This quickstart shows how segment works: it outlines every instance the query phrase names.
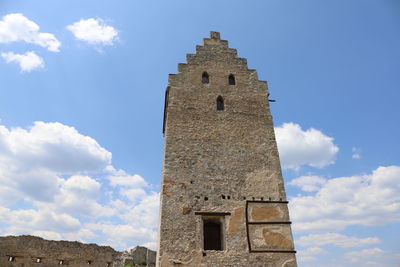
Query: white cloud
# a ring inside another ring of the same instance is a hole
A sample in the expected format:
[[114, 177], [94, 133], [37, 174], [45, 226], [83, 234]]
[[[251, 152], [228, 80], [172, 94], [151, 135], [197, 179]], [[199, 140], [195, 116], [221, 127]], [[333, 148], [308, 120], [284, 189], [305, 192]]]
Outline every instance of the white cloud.
[[298, 251], [296, 256], [298, 261], [301, 262], [310, 262], [315, 261], [318, 259], [313, 255], [323, 254], [327, 252], [323, 249], [318, 247], [310, 247], [306, 249]]
[[75, 218], [65, 213], [56, 213], [52, 211], [43, 209], [44, 210], [35, 210], [31, 209], [21, 210], [13, 210], [6, 208], [0, 206], [0, 222], [6, 223], [10, 225], [9, 230], [10, 232], [18, 234], [24, 234], [29, 233], [35, 231], [53, 231], [61, 233], [70, 232], [78, 230], [81, 226], [80, 222]]
[[[126, 210], [120, 211], [120, 216], [125, 222], [129, 222], [132, 226], [137, 227], [141, 227], [145, 225], [150, 228], [154, 229], [158, 227], [159, 207], [159, 194], [155, 192], [152, 192], [142, 197], [138, 204], [134, 203]], [[133, 221], [132, 218], [136, 218]]]
[[[143, 224], [141, 227], [136, 227], [130, 224], [123, 224], [101, 223], [93, 223], [85, 225], [86, 228], [92, 231], [100, 231], [104, 236], [108, 237], [107, 244], [110, 244], [115, 247], [121, 247], [128, 248], [130, 243], [133, 241], [137, 242], [141, 244], [152, 242], [156, 239], [157, 232], [150, 229]], [[131, 220], [135, 220], [137, 218], [131, 218]]]
[[302, 188], [300, 189], [307, 192], [318, 191], [326, 182], [326, 180], [318, 176], [301, 176], [301, 177], [294, 179], [288, 183], [291, 185], [296, 186]]
[[63, 238], [64, 237], [60, 234], [55, 232], [47, 231], [34, 231], [33, 230], [32, 235], [36, 236], [41, 237], [48, 240], [62, 240]]
[[129, 187], [133, 188], [144, 187], [148, 186], [148, 185], [142, 177], [138, 175], [131, 175], [124, 174], [120, 175], [116, 175], [110, 176], [108, 178], [110, 182], [110, 183], [113, 187], [118, 186]]
[[4, 16], [0, 23], [0, 43], [9, 43], [13, 42], [22, 41], [29, 43], [38, 45], [46, 48], [50, 51], [54, 52], [58, 52], [61, 44], [58, 40], [53, 34], [40, 32], [40, 27], [34, 22], [30, 20], [23, 15], [19, 13], [15, 13]]
[[100, 218], [104, 216], [109, 217], [115, 213], [113, 209], [105, 206], [98, 203], [101, 194], [100, 187], [101, 189], [101, 184], [89, 176], [83, 176], [75, 175], [62, 182], [59, 194], [55, 196], [54, 202], [48, 203], [37, 203], [38, 206], [42, 208], [49, 208], [61, 212], [66, 212], [73, 215], [88, 216]]
[[1, 53], [1, 57], [8, 63], [14, 62], [19, 64], [20, 68], [22, 72], [29, 72], [33, 70], [43, 68], [44, 66], [44, 62], [42, 58], [32, 51], [30, 51], [23, 54], [16, 54], [12, 52], [5, 53]]
[[376, 237], [359, 238], [352, 236], [347, 236], [342, 234], [336, 233], [325, 233], [323, 234], [312, 234], [305, 236], [300, 237], [295, 243], [301, 246], [319, 246], [332, 245], [343, 248], [358, 247], [368, 245], [381, 243], [380, 239]]
[[353, 147], [352, 150], [353, 153], [352, 156], [353, 159], [360, 159], [361, 157], [361, 149]]
[[[102, 147], [91, 137], [82, 135], [75, 128], [58, 123], [35, 122], [33, 126], [26, 129], [20, 128], [9, 128], [0, 125], [0, 224], [5, 225], [0, 230], [0, 234], [5, 235], [34, 234], [45, 238], [75, 240], [113, 245], [117, 249], [125, 249], [131, 245], [155, 244], [158, 218], [159, 194], [149, 190], [151, 186], [139, 175], [133, 175], [121, 170], [116, 170], [111, 164], [111, 153]], [[22, 202], [24, 206], [17, 206]]]
[[327, 180], [320, 189], [310, 196], [298, 196], [291, 199], [289, 204], [290, 208], [291, 216], [294, 222], [293, 227], [296, 231], [335, 231], [344, 229], [348, 226], [353, 225], [376, 226], [400, 221], [400, 166], [390, 166], [388, 167], [380, 167], [375, 170], [369, 175], [336, 178]]
[[77, 195], [84, 196], [86, 196], [90, 198], [98, 198], [100, 193], [100, 187], [101, 187], [100, 183], [93, 179], [87, 176], [72, 176], [69, 178], [64, 182], [63, 189], [67, 191], [72, 192]]
[[146, 191], [142, 188], [135, 188], [129, 189], [123, 188], [119, 190], [120, 194], [120, 195], [125, 197], [130, 200], [131, 203], [136, 203], [142, 199], [147, 196], [147, 195]]
[[57, 122], [52, 123], [38, 122], [28, 129], [16, 128], [10, 130], [3, 126], [0, 126], [0, 152], [3, 156], [0, 160], [0, 164], [6, 161], [17, 169], [45, 169], [57, 173], [62, 173], [91, 172], [100, 171], [111, 163], [111, 153], [102, 147], [92, 138], [81, 134], [74, 128]]
[[374, 257], [379, 256], [385, 253], [382, 249], [378, 248], [371, 248], [369, 249], [365, 249], [360, 251], [356, 251], [350, 252], [345, 254], [345, 258], [351, 262], [354, 263], [356, 263], [360, 261], [366, 261], [366, 259], [370, 259]]
[[311, 128], [305, 131], [301, 129], [300, 125], [293, 123], [285, 123], [281, 126], [275, 128], [276, 138], [282, 165], [283, 168], [297, 170], [303, 165], [307, 165], [318, 168], [322, 168], [335, 162], [335, 157], [339, 149], [333, 142], [333, 138], [325, 135], [321, 131]]
[[91, 45], [100, 45], [109, 46], [113, 45], [115, 40], [117, 39], [118, 33], [116, 29], [111, 26], [105, 24], [103, 20], [92, 18], [87, 19], [83, 19], [68, 26], [67, 25], [67, 29], [71, 31], [74, 35], [76, 39], [86, 42]]

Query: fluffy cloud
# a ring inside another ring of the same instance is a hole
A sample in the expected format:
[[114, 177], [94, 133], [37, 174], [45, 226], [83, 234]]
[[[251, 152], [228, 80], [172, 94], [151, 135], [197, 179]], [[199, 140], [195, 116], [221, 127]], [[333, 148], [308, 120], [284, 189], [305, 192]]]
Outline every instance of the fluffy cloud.
[[35, 210], [31, 209], [23, 210], [12, 210], [4, 207], [0, 207], [0, 221], [11, 226], [7, 229], [13, 234], [25, 234], [29, 233], [33, 231], [53, 231], [61, 233], [72, 232], [80, 229], [81, 225], [79, 220], [65, 213], [56, 214], [55, 212], [47, 210]]
[[297, 240], [296, 239], [296, 244], [303, 246], [316, 246], [333, 245], [339, 247], [346, 248], [353, 247], [357, 247], [374, 244], [377, 244], [381, 242], [378, 237], [372, 237], [362, 238], [352, 237], [337, 233], [326, 233], [324, 234], [314, 234], [303, 236]]
[[[86, 227], [92, 231], [98, 231], [104, 236], [108, 237], [107, 244], [110, 244], [114, 247], [120, 248], [122, 247], [127, 248], [132, 241], [133, 240], [142, 244], [155, 242], [157, 233], [155, 231], [150, 229], [143, 224], [141, 227], [136, 227], [130, 224], [122, 224], [100, 223], [95, 223], [91, 224], [87, 224]], [[131, 218], [131, 221], [137, 219], [135, 218]]]
[[24, 53], [26, 54], [16, 54], [12, 52], [5, 53], [1, 53], [1, 57], [8, 63], [14, 62], [19, 64], [19, 66], [22, 72], [29, 72], [33, 70], [43, 68], [44, 66], [44, 62], [42, 58], [32, 51], [28, 52]]
[[118, 35], [117, 30], [111, 26], [105, 24], [103, 20], [99, 19], [90, 18], [85, 20], [83, 19], [68, 26], [67, 25], [67, 29], [71, 31], [74, 35], [76, 39], [86, 42], [91, 45], [105, 45], [109, 46], [113, 45]]
[[301, 196], [293, 197], [290, 202], [290, 206], [291, 216], [294, 222], [293, 227], [296, 231], [335, 231], [344, 229], [348, 226], [353, 225], [376, 226], [400, 221], [400, 183], [398, 182], [400, 177], [400, 166], [390, 166], [388, 167], [380, 167], [375, 170], [369, 175], [364, 175], [329, 179], [320, 178], [326, 180], [313, 195]]
[[27, 130], [21, 128], [9, 129], [0, 125], [0, 152], [2, 156], [0, 159], [0, 164], [4, 162], [16, 169], [22, 170], [37, 169], [43, 169], [58, 173], [94, 172], [100, 171], [110, 164], [111, 160], [111, 153], [102, 147], [92, 138], [81, 134], [74, 128], [55, 122], [56, 123], [35, 122], [34, 125]]
[[352, 149], [352, 154], [353, 152], [352, 157], [354, 159], [360, 159], [361, 157], [361, 149], [354, 147]]
[[326, 182], [326, 180], [318, 176], [301, 176], [301, 177], [294, 179], [288, 183], [291, 185], [296, 186], [302, 188], [300, 189], [307, 192], [318, 191]]
[[62, 182], [59, 192], [55, 197], [54, 201], [50, 203], [37, 203], [38, 206], [42, 208], [50, 208], [59, 212], [66, 212], [72, 215], [87, 216], [100, 218], [104, 216], [109, 217], [115, 213], [113, 209], [105, 206], [98, 203], [101, 193], [101, 184], [89, 176], [83, 176], [75, 175]]
[[111, 153], [104, 149], [93, 139], [79, 133], [75, 128], [58, 123], [35, 122], [33, 126], [27, 129], [18, 128], [10, 129], [0, 125], [0, 193], [0, 204], [7, 205], [22, 200], [34, 203], [39, 202], [50, 203], [57, 202], [59, 207], [70, 207], [74, 204], [82, 209], [92, 207], [88, 201], [87, 206], [79, 205], [79, 198], [86, 199], [98, 199], [100, 184], [88, 177], [82, 176], [73, 176], [65, 180], [64, 177], [69, 174], [78, 174], [84, 172], [101, 172], [111, 161]]
[[[141, 227], [145, 225], [150, 228], [155, 229], [158, 227], [159, 205], [159, 194], [155, 192], [151, 192], [150, 194], [147, 194], [141, 198], [138, 204], [132, 203], [135, 205], [130, 205], [128, 209], [121, 211], [120, 216], [125, 222], [129, 222], [132, 226], [137, 227]], [[132, 218], [136, 218], [133, 221]]]
[[[369, 259], [370, 259], [374, 257], [379, 256], [385, 253], [382, 249], [378, 248], [369, 248], [371, 249], [366, 249], [359, 251], [350, 252], [345, 254], [345, 258], [351, 262], [354, 263], [360, 262], [362, 260], [363, 262], [366, 258]], [[373, 265], [378, 266], [383, 266], [376, 264], [378, 265], [373, 264]]]
[[58, 52], [61, 44], [53, 34], [49, 33], [40, 32], [40, 27], [34, 22], [30, 20], [23, 15], [18, 13], [10, 14], [3, 17], [3, 18], [0, 22], [0, 43], [7, 43], [21, 41], [38, 45], [46, 48], [50, 51], [54, 52]]
[[124, 174], [108, 176], [108, 180], [110, 181], [110, 185], [114, 187], [119, 186], [136, 188], [139, 187], [144, 187], [148, 186], [148, 185], [142, 177], [138, 175], [127, 175], [126, 173], [122, 173]]
[[333, 142], [333, 138], [325, 135], [322, 132], [312, 128], [305, 131], [301, 129], [300, 125], [293, 123], [285, 123], [281, 126], [275, 128], [276, 138], [282, 165], [283, 168], [290, 169], [298, 169], [303, 165], [307, 165], [318, 168], [322, 168], [335, 162], [335, 157], [339, 149]]
[[19, 128], [10, 129], [0, 125], [0, 222], [3, 226], [0, 230], [0, 234], [5, 235], [32, 234], [52, 239], [76, 240], [114, 245], [119, 250], [138, 244], [155, 244], [158, 214], [159, 194], [150, 190], [150, 185], [139, 175], [133, 175], [121, 170], [116, 170], [111, 164], [111, 153], [102, 147], [92, 138], [81, 134], [75, 128], [58, 123], [35, 122], [33, 126], [27, 129]]
[[298, 251], [297, 256], [298, 261], [301, 262], [308, 262], [315, 261], [318, 259], [313, 255], [323, 254], [327, 252], [323, 249], [318, 247], [310, 247], [306, 249]]

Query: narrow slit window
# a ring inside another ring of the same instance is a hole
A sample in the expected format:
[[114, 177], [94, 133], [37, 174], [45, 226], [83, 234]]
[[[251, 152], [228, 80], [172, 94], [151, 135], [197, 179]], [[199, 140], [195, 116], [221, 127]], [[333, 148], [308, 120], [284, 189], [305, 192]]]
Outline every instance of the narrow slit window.
[[220, 111], [224, 110], [224, 100], [222, 96], [218, 96], [217, 99], [216, 103], [217, 105], [217, 110]]
[[204, 226], [203, 230], [204, 238], [204, 250], [222, 250], [222, 227], [221, 223], [212, 221], [204, 221]]
[[232, 73], [230, 76], [229, 74], [228, 81], [229, 85], [235, 85], [236, 84], [234, 75]]
[[209, 82], [209, 76], [207, 72], [203, 72], [202, 77], [202, 83], [204, 84], [208, 84]]

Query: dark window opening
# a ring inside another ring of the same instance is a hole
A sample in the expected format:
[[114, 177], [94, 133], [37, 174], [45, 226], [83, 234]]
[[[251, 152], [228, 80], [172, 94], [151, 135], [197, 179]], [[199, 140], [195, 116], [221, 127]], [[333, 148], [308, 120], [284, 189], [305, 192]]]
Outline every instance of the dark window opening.
[[204, 224], [203, 232], [204, 238], [204, 250], [222, 250], [222, 236], [221, 229], [222, 231], [221, 223], [208, 221], [205, 221]]
[[9, 256], [8, 261], [11, 262], [15, 261], [15, 257], [13, 256]]
[[209, 82], [209, 76], [207, 72], [203, 72], [202, 77], [202, 83], [204, 84], [208, 84]]
[[208, 197], [204, 197], [204, 200], [207, 201], [208, 199]]
[[86, 262], [88, 263], [86, 264], [91, 265], [92, 263], [92, 261], [90, 260]]
[[229, 76], [228, 81], [229, 85], [235, 85], [236, 84], [234, 75], [232, 74], [230, 75]]
[[222, 199], [225, 199], [225, 195], [221, 195]]
[[231, 197], [229, 196], [227, 196], [227, 199], [231, 199]]
[[217, 99], [217, 110], [220, 111], [224, 110], [224, 100], [222, 96], [218, 96]]

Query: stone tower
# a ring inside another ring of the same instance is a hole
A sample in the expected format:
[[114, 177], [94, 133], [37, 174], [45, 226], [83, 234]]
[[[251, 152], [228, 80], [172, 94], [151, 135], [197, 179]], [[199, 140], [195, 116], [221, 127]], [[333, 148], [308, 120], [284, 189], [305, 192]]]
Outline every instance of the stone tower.
[[178, 266], [208, 267], [231, 266], [249, 267], [274, 266], [296, 266], [296, 261], [285, 192], [269, 103], [267, 83], [259, 80], [256, 71], [248, 68], [246, 59], [237, 57], [237, 51], [228, 47], [228, 42], [220, 39], [219, 32], [211, 32], [211, 37], [203, 39], [203, 46], [196, 46], [196, 54], [187, 54], [187, 64], [178, 64], [178, 74], [169, 74], [169, 84], [166, 91], [163, 129], [165, 138], [157, 266], [161, 267]]

